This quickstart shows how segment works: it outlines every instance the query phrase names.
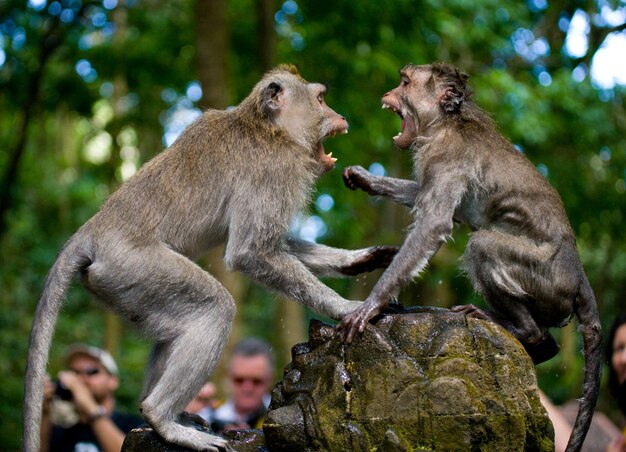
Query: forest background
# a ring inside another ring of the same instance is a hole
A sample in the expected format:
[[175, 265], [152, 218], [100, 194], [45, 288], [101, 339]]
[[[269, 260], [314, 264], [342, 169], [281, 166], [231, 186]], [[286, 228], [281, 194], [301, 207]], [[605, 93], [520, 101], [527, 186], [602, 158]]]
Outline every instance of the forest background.
[[[326, 148], [339, 158], [336, 169], [321, 178], [310, 207], [293, 226], [295, 234], [337, 247], [356, 248], [377, 244], [401, 244], [410, 217], [402, 208], [344, 188], [340, 174], [344, 166], [359, 164], [376, 172], [401, 177], [411, 177], [411, 155], [394, 149], [391, 137], [400, 130], [400, 119], [380, 108], [380, 96], [398, 84], [398, 70], [406, 63], [452, 62], [469, 73], [477, 102], [494, 117], [501, 131], [529, 158], [561, 194], [576, 234], [580, 253], [598, 300], [603, 325], [607, 326], [624, 305], [626, 290], [626, 237], [621, 222], [626, 215], [626, 117], [623, 104], [626, 69], [614, 66], [625, 58], [626, 1], [538, 0], [511, 3], [502, 0], [334, 1], [216, 0], [60, 0], [1, 1], [0, 6], [0, 345], [0, 449], [13, 451], [20, 447], [23, 376], [31, 320], [47, 272], [62, 245], [120, 183], [171, 142], [204, 108], [224, 108], [239, 103], [267, 69], [281, 62], [296, 63], [305, 78], [329, 85], [328, 104], [348, 118], [351, 134], [327, 140]], [[61, 314], [51, 354], [50, 373], [61, 370], [63, 351], [72, 342], [86, 342], [109, 349], [119, 362], [123, 384], [118, 395], [122, 408], [135, 412], [150, 343], [98, 304], [76, 283]], [[232, 341], [255, 334], [268, 340], [277, 352], [279, 377], [294, 344], [305, 340], [312, 312], [255, 286], [245, 277], [224, 271], [218, 249], [200, 262], [219, 277], [237, 298], [238, 310]], [[470, 231], [456, 227], [452, 240], [442, 247], [423, 276], [401, 293], [400, 302], [446, 307], [468, 302], [483, 304], [457, 265]], [[563, 347], [558, 357], [537, 367], [540, 387], [558, 403], [579, 396], [582, 373], [579, 336], [574, 323], [555, 333]], [[349, 299], [365, 299], [379, 272], [355, 278], [325, 281]], [[613, 405], [604, 390], [598, 408], [612, 414]], [[222, 382], [223, 368], [213, 379]]]

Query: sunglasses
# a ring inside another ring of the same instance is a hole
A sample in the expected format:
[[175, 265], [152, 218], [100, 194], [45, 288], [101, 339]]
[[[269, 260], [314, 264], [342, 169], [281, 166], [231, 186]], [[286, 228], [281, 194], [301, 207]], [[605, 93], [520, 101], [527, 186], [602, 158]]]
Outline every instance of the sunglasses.
[[251, 384], [255, 386], [259, 386], [265, 384], [266, 381], [267, 380], [259, 377], [243, 377], [233, 376], [231, 378], [234, 384], [238, 385], [242, 385], [246, 382], [250, 382]]
[[86, 368], [84, 369], [71, 369], [71, 371], [79, 375], [92, 376], [96, 375], [100, 373], [100, 369], [98, 368]]

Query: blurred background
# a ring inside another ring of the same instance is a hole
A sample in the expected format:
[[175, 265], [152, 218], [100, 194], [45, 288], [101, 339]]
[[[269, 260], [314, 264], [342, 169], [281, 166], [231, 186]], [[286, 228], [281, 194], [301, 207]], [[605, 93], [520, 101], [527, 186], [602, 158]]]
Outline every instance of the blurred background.
[[[32, 317], [47, 272], [66, 239], [97, 210], [102, 201], [144, 163], [172, 142], [205, 108], [226, 108], [240, 102], [267, 69], [281, 62], [296, 63], [305, 79], [328, 84], [327, 104], [348, 118], [351, 134], [330, 139], [324, 145], [339, 159], [336, 169], [321, 177], [310, 206], [293, 225], [294, 233], [318, 242], [345, 248], [401, 243], [410, 219], [405, 209], [344, 188], [340, 170], [357, 163], [379, 174], [411, 177], [411, 155], [394, 149], [391, 137], [400, 130], [400, 118], [380, 107], [380, 97], [399, 83], [398, 70], [406, 63], [452, 62], [469, 73], [477, 102], [494, 117], [502, 132], [526, 155], [561, 194], [577, 236], [579, 251], [597, 297], [604, 326], [626, 305], [626, 236], [621, 222], [626, 213], [626, 116], [623, 104], [626, 80], [626, 2], [622, 0], [532, 0], [511, 3], [503, 0], [333, 1], [217, 0], [102, 0], [23, 1], [1, 0], [0, 5], [0, 341], [0, 450], [20, 448], [22, 389], [28, 338]], [[98, 304], [76, 283], [58, 323], [50, 361], [51, 374], [62, 368], [62, 352], [73, 342], [86, 342], [109, 349], [119, 362], [123, 384], [117, 396], [122, 407], [135, 412], [150, 343]], [[200, 262], [220, 278], [234, 295], [239, 307], [232, 340], [252, 335], [265, 337], [277, 351], [279, 370], [290, 360], [290, 346], [306, 340], [308, 320], [316, 314], [255, 286], [246, 277], [224, 272], [219, 249]], [[399, 300], [406, 305], [448, 306], [464, 303], [483, 304], [459, 269], [459, 261], [470, 231], [456, 227], [453, 239], [440, 250], [425, 273], [402, 293]], [[556, 358], [538, 367], [539, 385], [557, 404], [579, 396], [582, 372], [579, 335], [574, 323], [555, 333], [563, 348]], [[380, 272], [352, 279], [324, 281], [348, 298], [365, 299]], [[610, 413], [613, 406], [602, 393], [599, 408]]]

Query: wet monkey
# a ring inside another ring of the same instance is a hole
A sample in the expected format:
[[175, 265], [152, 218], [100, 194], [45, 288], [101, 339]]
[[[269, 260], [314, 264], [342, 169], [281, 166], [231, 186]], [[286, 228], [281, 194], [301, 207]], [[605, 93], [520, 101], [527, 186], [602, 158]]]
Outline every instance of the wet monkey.
[[398, 148], [411, 150], [414, 162], [414, 181], [373, 175], [361, 167], [349, 167], [344, 170], [344, 182], [352, 189], [361, 189], [372, 195], [385, 196], [412, 209], [414, 220], [402, 246], [361, 307], [344, 317], [338, 326], [346, 342], [351, 342], [356, 334], [363, 331], [368, 321], [386, 307], [394, 291], [420, 273], [451, 232], [455, 221], [468, 225], [472, 232], [464, 256], [464, 267], [475, 288], [486, 300], [490, 311], [483, 311], [471, 305], [459, 306], [452, 309], [470, 316], [492, 320], [510, 331], [525, 347], [535, 362], [545, 361], [558, 353], [558, 347], [547, 328], [564, 326], [574, 313], [578, 319], [582, 336], [585, 370], [582, 401], [568, 447], [570, 451], [579, 450], [590, 424], [599, 388], [601, 364], [601, 331], [595, 297], [580, 262], [573, 233], [559, 195], [529, 161], [498, 133], [492, 120], [472, 101], [466, 75], [453, 66], [439, 63], [425, 66], [410, 65], [401, 70], [400, 85], [383, 96], [382, 105], [402, 117], [402, 131], [393, 139]]
[[326, 137], [347, 132], [348, 122], [324, 103], [325, 85], [305, 82], [295, 67], [283, 65], [265, 74], [246, 99], [230, 111], [208, 111], [185, 130], [173, 145], [155, 157], [107, 199], [99, 211], [69, 239], [50, 271], [33, 320], [25, 385], [24, 418], [24, 449], [29, 452], [38, 450], [44, 379], [54, 328], [69, 283], [79, 273], [86, 288], [107, 306], [135, 324], [154, 341], [141, 398], [141, 411], [146, 420], [167, 441], [198, 450], [229, 449], [224, 439], [195, 430], [183, 410], [210, 375], [227, 341], [236, 307], [230, 293], [212, 276], [193, 261], [215, 245], [225, 243], [225, 262], [230, 269], [239, 270], [260, 283], [337, 320], [361, 304], [341, 297], [318, 280], [313, 274], [336, 276], [359, 273], [388, 265], [397, 249], [392, 247], [374, 247], [357, 250], [336, 249], [287, 237], [294, 216], [307, 202], [316, 179], [334, 166], [335, 159], [325, 152], [322, 142]]

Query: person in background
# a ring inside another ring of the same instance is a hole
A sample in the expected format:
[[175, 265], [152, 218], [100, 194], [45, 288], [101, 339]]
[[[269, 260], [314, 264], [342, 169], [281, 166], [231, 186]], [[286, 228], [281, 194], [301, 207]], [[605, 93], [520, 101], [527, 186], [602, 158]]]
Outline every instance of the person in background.
[[[622, 313], [614, 321], [609, 331], [606, 349], [606, 359], [609, 365], [609, 373], [608, 384], [610, 393], [615, 399], [624, 416], [626, 416], [626, 313]], [[626, 452], [626, 427], [623, 431], [609, 446], [606, 452]]]
[[210, 424], [212, 420], [214, 411], [217, 406], [216, 391], [215, 385], [211, 382], [206, 382], [191, 402], [185, 407], [185, 411], [193, 414], [197, 414], [203, 418], [206, 422]]
[[136, 416], [121, 413], [115, 409], [115, 393], [119, 386], [118, 371], [116, 363], [108, 352], [93, 346], [75, 345], [68, 349], [65, 358], [66, 369], [58, 373], [58, 382], [53, 382], [48, 378], [45, 384], [41, 437], [41, 451], [60, 452], [70, 451], [79, 452], [120, 452], [126, 433], [144, 423], [142, 419]]
[[[219, 433], [228, 429], [240, 429], [261, 428], [271, 398], [269, 393], [273, 382], [275, 359], [271, 347], [263, 340], [256, 338], [249, 338], [238, 343], [234, 348], [228, 366], [228, 378], [230, 394], [227, 400], [213, 411], [211, 419], [204, 418], [209, 421], [214, 432]], [[200, 412], [201, 417], [204, 412]]]

